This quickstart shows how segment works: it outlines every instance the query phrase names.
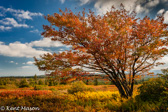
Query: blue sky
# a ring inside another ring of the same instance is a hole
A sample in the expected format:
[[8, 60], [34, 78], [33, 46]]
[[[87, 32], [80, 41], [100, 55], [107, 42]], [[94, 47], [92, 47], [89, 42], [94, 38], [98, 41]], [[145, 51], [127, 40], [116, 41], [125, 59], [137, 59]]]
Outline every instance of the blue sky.
[[[43, 15], [51, 14], [55, 13], [59, 13], [59, 8], [63, 10], [66, 8], [70, 9], [74, 12], [78, 12], [83, 10], [84, 7], [86, 10], [90, 9], [96, 13], [101, 15], [113, 6], [118, 7], [122, 2], [127, 10], [135, 10], [139, 17], [143, 17], [147, 15], [154, 19], [157, 15], [165, 11], [165, 22], [168, 23], [168, 0], [0, 0], [0, 76], [30, 76], [35, 74], [43, 76], [44, 72], [38, 71], [37, 67], [33, 65], [33, 57], [35, 56], [37, 57], [42, 54], [49, 52], [49, 53], [54, 52], [58, 52], [63, 51], [68, 49], [68, 47], [64, 45], [59, 42], [54, 42], [41, 36], [41, 32], [43, 31], [42, 24], [49, 25], [49, 23], [44, 19]], [[161, 68], [167, 68], [168, 64], [168, 56], [165, 56], [161, 61], [165, 62], [166, 64], [162, 66], [156, 67], [152, 70], [158, 73]]]

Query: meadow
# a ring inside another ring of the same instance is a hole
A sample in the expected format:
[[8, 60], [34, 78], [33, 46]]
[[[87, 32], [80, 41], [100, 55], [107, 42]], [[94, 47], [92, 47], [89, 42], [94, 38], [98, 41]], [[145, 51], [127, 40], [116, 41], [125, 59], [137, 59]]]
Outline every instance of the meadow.
[[95, 86], [94, 81], [90, 81], [89, 86], [84, 83], [86, 81], [76, 81], [71, 83], [63, 84], [59, 84], [55, 83], [55, 85], [51, 85], [51, 83], [45, 81], [45, 78], [38, 79], [30, 78], [0, 78], [0, 102], [1, 110], [4, 109], [7, 111], [31, 111], [54, 112], [136, 112], [164, 112], [168, 111], [167, 105], [168, 103], [167, 99], [167, 95], [157, 101], [144, 101], [140, 95], [140, 91], [139, 87], [143, 88], [142, 84], [138, 84], [134, 86], [135, 91], [132, 98], [125, 99], [121, 97], [117, 89], [114, 85], [110, 85], [110, 83], [106, 83], [106, 85], [101, 82], [97, 83]]

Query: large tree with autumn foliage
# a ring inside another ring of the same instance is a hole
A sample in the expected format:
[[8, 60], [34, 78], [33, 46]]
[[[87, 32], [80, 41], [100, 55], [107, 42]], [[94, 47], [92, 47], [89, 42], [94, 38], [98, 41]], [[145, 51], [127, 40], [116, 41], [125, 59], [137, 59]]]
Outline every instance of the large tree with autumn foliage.
[[124, 6], [122, 4], [119, 10], [113, 7], [103, 15], [97, 15], [90, 11], [87, 14], [84, 9], [84, 11], [80, 13], [74, 13], [70, 10], [60, 11], [60, 13], [55, 13], [52, 15], [48, 15], [45, 17], [51, 24], [50, 26], [46, 25], [43, 26], [44, 30], [45, 30], [42, 34], [44, 37], [49, 38], [54, 41], [59, 41], [66, 45], [71, 45], [72, 49], [64, 52], [51, 54], [46, 54], [42, 55], [40, 59], [35, 58], [35, 63], [40, 70], [48, 71], [50, 75], [55, 75], [65, 77], [69, 75], [74, 76], [79, 76], [83, 74], [83, 71], [75, 69], [74, 67], [78, 66], [91, 69], [97, 72], [106, 74], [111, 81], [115, 84], [119, 91], [122, 97], [127, 97], [132, 96], [134, 83], [135, 78], [137, 78], [143, 74], [148, 72], [151, 68], [158, 65], [163, 63], [156, 62], [161, 58], [167, 53], [167, 40], [168, 32], [167, 28], [168, 24], [164, 23], [164, 19], [163, 14], [156, 17], [156, 19], [151, 19], [147, 16], [142, 19], [136, 17], [136, 13], [125, 10]]

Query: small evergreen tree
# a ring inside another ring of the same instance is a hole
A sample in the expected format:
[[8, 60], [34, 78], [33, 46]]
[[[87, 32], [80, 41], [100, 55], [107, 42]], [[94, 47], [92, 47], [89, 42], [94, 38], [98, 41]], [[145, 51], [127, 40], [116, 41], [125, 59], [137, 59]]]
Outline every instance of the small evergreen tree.
[[94, 81], [94, 85], [98, 85], [98, 78], [95, 78]]
[[37, 84], [37, 75], [35, 73], [34, 78], [35, 84]]

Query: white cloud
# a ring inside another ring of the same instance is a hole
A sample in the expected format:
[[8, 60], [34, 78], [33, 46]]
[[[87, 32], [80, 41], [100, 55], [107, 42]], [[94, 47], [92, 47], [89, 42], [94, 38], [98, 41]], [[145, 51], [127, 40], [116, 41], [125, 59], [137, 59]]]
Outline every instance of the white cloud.
[[20, 24], [13, 18], [6, 18], [2, 20], [0, 20], [0, 22], [1, 24], [8, 25], [15, 27], [22, 27], [26, 28], [30, 27], [26, 24]]
[[43, 47], [57, 47], [66, 46], [61, 43], [62, 42], [57, 41], [53, 41], [49, 38], [43, 38], [42, 40], [34, 41], [33, 41], [29, 43], [30, 46]]
[[41, 32], [37, 29], [29, 31], [32, 33], [37, 33]]
[[80, 0], [81, 4], [80, 2], [80, 5], [84, 5], [88, 3], [89, 3], [90, 0]]
[[135, 11], [138, 13], [140, 13], [144, 11], [144, 8], [140, 6], [142, 5], [137, 5], [135, 8]]
[[21, 10], [18, 9], [18, 10], [10, 8], [5, 8], [1, 6], [0, 5], [0, 9], [4, 11], [5, 12], [9, 12], [17, 18], [21, 20], [22, 19], [32, 19], [33, 16], [42, 16], [43, 14], [38, 12], [37, 14], [37, 12], [33, 12]]
[[66, 0], [61, 0], [59, 1], [63, 4], [65, 1]]
[[[19, 42], [9, 43], [9, 45], [7, 45], [3, 42], [0, 41], [0, 55], [2, 55], [12, 57], [25, 57], [30, 58], [35, 57], [33, 56], [39, 57], [39, 55], [42, 55], [46, 53], [51, 53], [52, 51], [43, 50], [42, 48], [32, 48], [35, 47], [57, 47], [66, 46], [61, 43], [62, 42], [56, 41], [51, 41], [51, 39], [49, 38], [43, 38], [42, 40], [34, 41], [33, 41], [29, 43], [21, 43]], [[28, 63], [21, 63], [24, 64], [33, 64], [33, 62], [31, 61], [26, 62]], [[68, 45], [67, 47], [69, 47]]]
[[6, 45], [2, 42], [0, 42], [0, 49], [1, 47], [0, 51], [0, 55], [8, 56], [13, 57], [25, 57], [30, 58], [35, 57], [33, 56], [39, 57], [39, 55], [41, 55], [45, 53], [49, 53], [50, 52], [34, 49], [36, 48], [33, 48], [30, 46], [29, 45], [18, 42], [11, 43], [8, 45]]
[[[149, 13], [149, 12], [153, 7], [157, 6], [160, 2], [159, 0], [96, 0], [94, 7], [96, 10], [98, 14], [102, 14], [106, 13], [106, 11], [110, 10], [112, 6], [115, 6], [116, 8], [120, 6], [121, 2], [124, 5], [126, 10], [130, 10], [131, 11], [135, 10], [138, 13], [142, 13], [144, 12], [145, 14]], [[84, 1], [89, 1], [87, 0], [81, 0]]]
[[[30, 28], [28, 27], [32, 28], [34, 26], [30, 26], [24, 23], [25, 21], [26, 19], [31, 20], [33, 20], [33, 16], [34, 17], [40, 16], [40, 18], [43, 14], [39, 12], [31, 12], [27, 10], [28, 11], [17, 9], [9, 8], [5, 8], [2, 6], [0, 6], [0, 17], [5, 17], [7, 12], [8, 14], [8, 16], [7, 17], [0, 20], [0, 23], [4, 25], [2, 25], [0, 26], [0, 30], [5, 31], [12, 29], [13, 27], [18, 28]], [[23, 19], [24, 21], [22, 21]]]
[[14, 61], [10, 61], [9, 63], [14, 63]]
[[[136, 4], [137, 4], [135, 8], [136, 12], [139, 13], [143, 13], [147, 14], [151, 11], [150, 10], [154, 9], [152, 8], [156, 6], [161, 2], [158, 0], [138, 0], [140, 1], [137, 0]], [[138, 11], [138, 9], [139, 9], [139, 10]]]
[[123, 0], [125, 1], [121, 0], [97, 0], [97, 1], [94, 6], [99, 14], [103, 14], [108, 10], [110, 10], [112, 6], [119, 7], [121, 3], [124, 5], [127, 10], [132, 10], [135, 6], [135, 4], [137, 0]]
[[18, 65], [18, 63], [16, 63], [14, 64]]
[[164, 65], [160, 65], [156, 67], [155, 67], [151, 70], [159, 70], [168, 68], [168, 55], [165, 56], [157, 61], [158, 62], [166, 63]]
[[8, 27], [0, 25], [0, 30], [3, 31], [9, 30], [13, 28], [8, 26], [6, 26]]
[[165, 11], [164, 16], [164, 23], [168, 23], [168, 11], [163, 10], [165, 9], [162, 9], [158, 11], [157, 14], [158, 15], [162, 14], [164, 11]]
[[27, 69], [33, 67], [31, 66], [22, 66], [21, 68], [23, 69]]
[[166, 9], [162, 9], [157, 12], [158, 15], [163, 13], [165, 10]]
[[32, 61], [29, 61], [25, 64], [31, 65], [35, 62]]
[[150, 0], [146, 5], [146, 7], [153, 7], [159, 4], [159, 0]]
[[168, 11], [166, 11], [164, 15], [164, 22], [167, 23], [168, 23]]

